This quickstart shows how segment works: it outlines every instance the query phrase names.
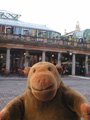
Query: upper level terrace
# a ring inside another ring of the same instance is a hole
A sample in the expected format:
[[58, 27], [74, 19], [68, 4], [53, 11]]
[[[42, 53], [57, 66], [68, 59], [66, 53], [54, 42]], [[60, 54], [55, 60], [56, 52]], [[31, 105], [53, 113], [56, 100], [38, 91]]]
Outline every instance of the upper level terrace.
[[69, 41], [65, 40], [55, 39], [53, 37], [53, 39], [41, 37], [28, 36], [24, 35], [8, 34], [4, 33], [0, 33], [0, 47], [13, 48], [27, 49], [31, 50], [29, 49], [34, 50], [43, 50], [47, 51], [62, 52], [66, 52], [70, 50], [72, 50], [72, 53], [85, 54], [90, 55], [90, 44], [88, 43], [82, 43], [73, 41]]

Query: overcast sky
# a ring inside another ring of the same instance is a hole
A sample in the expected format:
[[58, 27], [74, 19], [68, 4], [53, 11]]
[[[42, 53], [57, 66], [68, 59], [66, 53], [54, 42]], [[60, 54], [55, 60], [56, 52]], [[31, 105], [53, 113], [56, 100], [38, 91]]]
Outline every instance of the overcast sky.
[[0, 10], [5, 10], [16, 13], [20, 14], [23, 16], [19, 19], [22, 21], [33, 23], [46, 25], [48, 27], [61, 33], [62, 34], [64, 33], [64, 29], [66, 29], [66, 32], [69, 32], [75, 30], [75, 26], [77, 22], [78, 21], [79, 21], [81, 30], [83, 30], [87, 28], [90, 28], [90, 0], [1, 0], [0, 3]]

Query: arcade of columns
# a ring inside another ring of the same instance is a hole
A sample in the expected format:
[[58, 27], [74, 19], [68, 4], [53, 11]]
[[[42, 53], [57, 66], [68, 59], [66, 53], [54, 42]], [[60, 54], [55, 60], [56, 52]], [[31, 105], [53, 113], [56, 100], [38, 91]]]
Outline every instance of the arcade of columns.
[[[7, 68], [10, 72], [10, 48], [7, 48], [7, 52], [6, 55], [7, 53], [6, 58], [6, 70]], [[72, 75], [75, 75], [75, 64], [76, 60], [75, 62], [76, 56], [76, 54], [74, 53], [72, 53]], [[88, 75], [88, 55], [85, 55], [85, 67], [86, 75]], [[61, 60], [60, 60], [62, 52], [61, 54], [59, 51], [58, 56], [58, 65], [61, 65]], [[43, 63], [45, 60], [46, 52], [44, 51], [42, 51], [42, 59]], [[25, 68], [28, 67], [28, 64], [26, 60], [25, 61]]]

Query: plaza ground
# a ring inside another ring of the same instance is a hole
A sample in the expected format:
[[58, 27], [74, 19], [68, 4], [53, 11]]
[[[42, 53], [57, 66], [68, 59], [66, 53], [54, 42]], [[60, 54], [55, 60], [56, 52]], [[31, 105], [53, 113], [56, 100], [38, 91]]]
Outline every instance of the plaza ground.
[[[6, 104], [10, 101], [16, 97], [20, 95], [25, 92], [27, 81], [27, 77], [23, 76], [17, 76], [19, 77], [15, 76], [10, 77], [4, 76], [2, 77], [0, 77], [0, 112]], [[89, 102], [90, 104], [90, 77], [73, 76], [62, 76], [62, 79], [66, 85], [72, 88], [77, 90], [85, 96]]]

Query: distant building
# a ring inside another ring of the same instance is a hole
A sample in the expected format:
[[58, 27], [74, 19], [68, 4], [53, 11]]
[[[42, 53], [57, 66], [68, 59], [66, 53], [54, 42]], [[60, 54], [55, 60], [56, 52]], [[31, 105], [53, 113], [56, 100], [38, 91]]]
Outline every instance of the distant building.
[[90, 29], [87, 29], [80, 31], [73, 34], [72, 37], [74, 40], [75, 41], [79, 42], [83, 42], [90, 43]]
[[66, 29], [64, 29], [64, 35], [67, 34]]
[[76, 24], [75, 30], [79, 32], [80, 30], [80, 24], [78, 20]]
[[83, 42], [90, 43], [90, 29], [86, 29], [81, 31], [80, 28], [80, 24], [78, 20], [75, 27], [75, 30], [68, 33], [65, 33], [62, 37], [63, 40], [71, 40], [69, 41], [73, 40], [79, 42]]

